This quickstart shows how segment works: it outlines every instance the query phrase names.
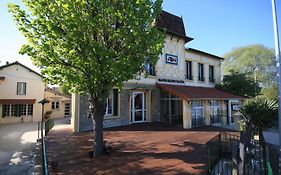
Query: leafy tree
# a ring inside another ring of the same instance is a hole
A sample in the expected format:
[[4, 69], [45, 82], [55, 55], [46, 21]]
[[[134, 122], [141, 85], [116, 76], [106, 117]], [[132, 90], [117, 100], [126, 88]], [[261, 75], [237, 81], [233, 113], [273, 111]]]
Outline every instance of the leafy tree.
[[20, 53], [29, 55], [35, 65], [41, 68], [41, 73], [46, 77], [46, 81], [53, 84], [63, 84], [73, 92], [87, 94], [89, 102], [89, 112], [93, 116], [94, 128], [94, 156], [100, 156], [103, 152], [103, 120], [105, 104], [110, 90], [114, 87], [121, 87], [124, 81], [135, 78], [143, 70], [146, 57], [148, 57], [152, 63], [156, 61], [163, 48], [164, 35], [153, 25], [161, 11], [162, 0], [138, 0], [134, 1], [122, 0], [81, 0], [77, 1], [61, 0], [52, 1], [48, 0], [22, 0], [28, 10], [24, 10], [15, 4], [9, 4], [9, 10], [13, 15], [19, 29], [27, 39], [28, 43], [22, 46]]
[[59, 86], [59, 92], [66, 95], [71, 95], [68, 88], [64, 85], [63, 84]]
[[266, 87], [269, 85], [276, 84], [277, 81], [276, 76], [277, 69], [276, 68], [276, 61], [275, 59], [273, 50], [265, 47], [261, 45], [251, 45], [249, 46], [241, 47], [237, 48], [226, 54], [224, 56], [225, 59], [222, 64], [222, 71], [224, 75], [229, 74], [230, 70], [234, 70], [236, 72], [241, 73], [245, 73], [254, 79], [256, 73], [256, 77], [262, 87]]
[[278, 97], [278, 88], [277, 84], [273, 84], [273, 85], [266, 87], [262, 88], [260, 98], [275, 99], [279, 98]]
[[216, 85], [217, 88], [242, 96], [247, 97], [254, 97], [258, 95], [260, 93], [261, 89], [261, 88], [257, 82], [256, 82], [251, 78], [246, 75], [246, 73], [238, 73], [231, 70], [229, 75], [225, 75], [221, 84]]

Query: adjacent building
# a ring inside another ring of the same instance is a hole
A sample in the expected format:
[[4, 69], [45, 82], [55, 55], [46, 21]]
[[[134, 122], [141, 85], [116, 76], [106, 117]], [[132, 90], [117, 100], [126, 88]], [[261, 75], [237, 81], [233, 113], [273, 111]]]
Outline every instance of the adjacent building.
[[20, 63], [18, 62], [14, 62], [12, 63], [8, 63], [0, 67], [0, 123], [9, 123], [32, 122], [41, 121], [42, 111], [42, 106], [38, 102], [44, 98], [44, 93], [45, 85], [42, 79], [44, 78], [41, 75]]
[[7, 63], [6, 65], [0, 66], [0, 124], [11, 123], [37, 122], [42, 120], [42, 105], [37, 102], [41, 101], [44, 97], [50, 102], [45, 105], [44, 112], [51, 111], [51, 118], [57, 118], [70, 117], [71, 113], [71, 97], [50, 89], [46, 86], [41, 75], [33, 70], [18, 62], [14, 62], [12, 63]]
[[[186, 35], [183, 19], [167, 12], [163, 11], [157, 23], [157, 27], [161, 30], [166, 30], [165, 44], [163, 49], [163, 53], [155, 65], [150, 65], [147, 61], [145, 73], [137, 79], [124, 82], [123, 88], [119, 91], [114, 88], [107, 100], [104, 119], [104, 127], [112, 127], [144, 122], [165, 122], [171, 124], [181, 124], [185, 129], [204, 125], [219, 124], [231, 124], [235, 122], [237, 113], [236, 108], [244, 98], [215, 88], [215, 84], [221, 83], [221, 75], [220, 66], [223, 58], [209, 53], [185, 46], [194, 39]], [[92, 120], [88, 112], [88, 106], [87, 97], [73, 94], [72, 99], [72, 105], [73, 113], [72, 124], [75, 131], [82, 131], [92, 129]]]
[[45, 105], [45, 111], [51, 111], [51, 118], [59, 118], [70, 117], [71, 115], [71, 97], [67, 95], [61, 93], [56, 90], [50, 88], [46, 88], [45, 91], [45, 95], [44, 93], [45, 99], [46, 99], [50, 102], [46, 104]]

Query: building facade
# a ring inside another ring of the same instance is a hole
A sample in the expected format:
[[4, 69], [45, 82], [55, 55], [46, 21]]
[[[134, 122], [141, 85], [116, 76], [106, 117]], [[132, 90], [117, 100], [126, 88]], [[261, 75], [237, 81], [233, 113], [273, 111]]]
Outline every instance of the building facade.
[[43, 77], [39, 74], [18, 62], [14, 62], [0, 67], [0, 124], [5, 123], [11, 123], [30, 122], [41, 121], [42, 117], [42, 106], [38, 102], [44, 98], [44, 93], [45, 85], [42, 79]]
[[[186, 129], [198, 126], [216, 124], [232, 124], [235, 120], [237, 114], [236, 110], [243, 97], [228, 93], [215, 88], [215, 84], [220, 83], [221, 77], [220, 65], [223, 58], [195, 49], [186, 47], [187, 43], [194, 39], [186, 36], [183, 19], [167, 12], [163, 11], [156, 25], [161, 30], [166, 30], [165, 44], [163, 49], [163, 53], [155, 65], [150, 65], [147, 60], [145, 72], [141, 76], [136, 79], [125, 82], [121, 90], [113, 89], [107, 100], [104, 119], [104, 127], [112, 127], [144, 122], [164, 122], [172, 124], [180, 124]], [[72, 94], [72, 107], [73, 113], [72, 123], [74, 131], [83, 131], [92, 129], [92, 120], [88, 112], [88, 106], [87, 97]]]
[[50, 102], [46, 104], [45, 105], [45, 110], [46, 112], [51, 111], [51, 118], [59, 118], [70, 117], [71, 115], [71, 97], [64, 94], [62, 94], [55, 90], [48, 88], [46, 88], [45, 91], [44, 97]]

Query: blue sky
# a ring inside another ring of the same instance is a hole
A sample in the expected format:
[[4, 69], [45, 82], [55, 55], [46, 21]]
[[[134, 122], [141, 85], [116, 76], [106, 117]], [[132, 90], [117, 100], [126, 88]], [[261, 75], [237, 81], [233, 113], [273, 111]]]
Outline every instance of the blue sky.
[[[182, 16], [184, 21], [187, 35], [195, 39], [186, 45], [190, 47], [221, 56], [236, 47], [244, 46], [254, 44], [261, 44], [272, 49], [274, 46], [273, 23], [272, 17], [271, 0], [164, 0], [163, 9], [178, 16]], [[30, 67], [35, 69], [28, 57], [20, 55], [18, 53], [20, 46], [25, 43], [25, 39], [17, 29], [10, 14], [8, 13], [7, 5], [8, 1], [19, 4], [20, 0], [1, 0], [0, 5], [0, 55], [1, 65], [7, 61], [11, 62], [17, 60]], [[281, 22], [281, 5], [280, 1], [276, 0], [279, 23], [279, 29], [281, 33], [280, 20]]]

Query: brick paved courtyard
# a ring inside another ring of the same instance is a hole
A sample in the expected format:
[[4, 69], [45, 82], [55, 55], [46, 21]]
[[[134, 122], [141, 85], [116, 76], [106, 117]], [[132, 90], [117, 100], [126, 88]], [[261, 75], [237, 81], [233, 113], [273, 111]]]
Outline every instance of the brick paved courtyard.
[[213, 127], [206, 127], [184, 130], [179, 127], [172, 127], [158, 123], [148, 124], [143, 124], [133, 125], [108, 129], [104, 132], [104, 138], [113, 146], [113, 150], [109, 155], [105, 155], [99, 158], [90, 159], [88, 153], [92, 147], [92, 132], [72, 133], [70, 128], [55, 129], [50, 132], [47, 137], [47, 149], [48, 159], [59, 163], [58, 170], [50, 170], [52, 174], [114, 174], [118, 175], [123, 174], [158, 174], [165, 174], [169, 175], [176, 174], [178, 175], [183, 174], [189, 175], [206, 174], [207, 170], [207, 159], [206, 142], [224, 129]]

